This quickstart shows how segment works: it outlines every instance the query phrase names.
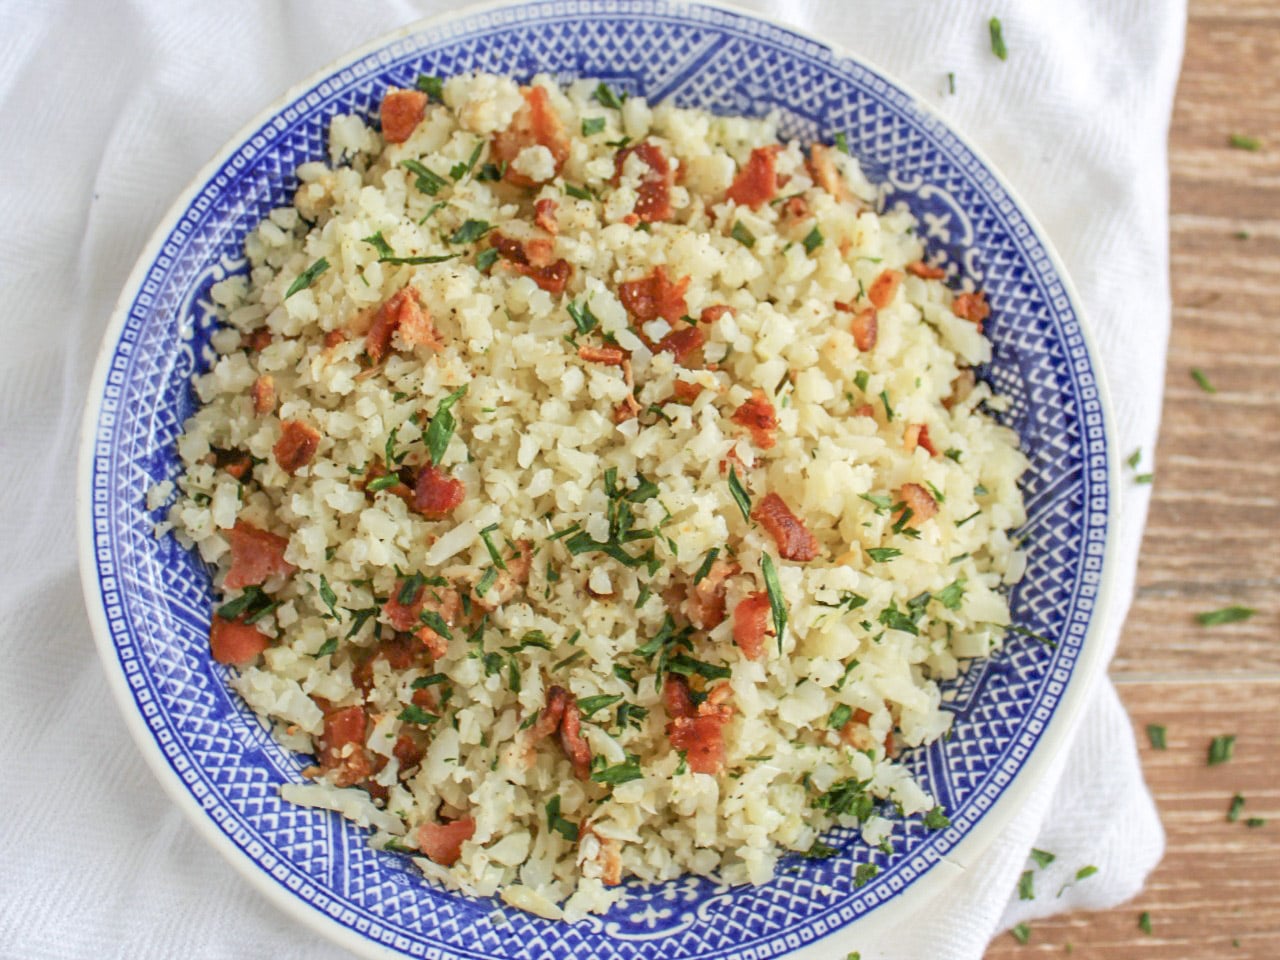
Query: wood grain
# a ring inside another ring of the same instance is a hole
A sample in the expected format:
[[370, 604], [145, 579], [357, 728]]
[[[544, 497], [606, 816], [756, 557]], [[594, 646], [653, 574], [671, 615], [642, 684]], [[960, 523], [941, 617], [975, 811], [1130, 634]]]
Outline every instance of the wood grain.
[[[1273, 730], [1280, 699], [1280, 424], [1280, 325], [1273, 317], [1280, 303], [1280, 124], [1280, 5], [1273, 0], [1191, 0], [1184, 62], [1170, 136], [1171, 202], [1171, 271], [1174, 311], [1152, 505], [1139, 568], [1137, 592], [1112, 671], [1139, 735], [1144, 765], [1168, 835], [1167, 856], [1137, 900], [1108, 912], [1071, 915], [1038, 922], [1026, 946], [1003, 934], [987, 950], [987, 960], [1066, 955], [1093, 960], [1274, 960], [1280, 956], [1280, 743]], [[1259, 610], [1245, 623], [1204, 629], [1193, 615], [1237, 602]], [[1216, 733], [1237, 735], [1234, 759], [1217, 767], [1206, 764], [1208, 743]], [[1168, 727], [1168, 749], [1152, 751], [1144, 731], [1149, 722]], [[1255, 153], [1228, 146], [1233, 132], [1258, 137], [1264, 145]], [[1239, 822], [1225, 820], [1232, 795], [1247, 797]], [[1204, 371], [1217, 391], [1205, 393], [1190, 376], [1192, 367]], [[1149, 913], [1152, 934], [1139, 930], [1139, 915]], [[1267, 824], [1249, 828], [1247, 817], [1263, 817]]]

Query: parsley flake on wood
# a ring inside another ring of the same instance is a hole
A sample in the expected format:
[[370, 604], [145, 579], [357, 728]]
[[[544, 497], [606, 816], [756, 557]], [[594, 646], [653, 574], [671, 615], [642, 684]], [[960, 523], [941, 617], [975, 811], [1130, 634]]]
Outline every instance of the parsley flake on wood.
[[1236, 793], [1232, 798], [1229, 808], [1226, 815], [1227, 822], [1237, 822], [1246, 801], [1242, 794]]
[[1259, 817], [1250, 817], [1245, 822], [1247, 828], [1259, 828], [1266, 825], [1266, 819]]
[[1260, 151], [1262, 144], [1258, 138], [1252, 136], [1236, 133], [1231, 133], [1228, 138], [1228, 145], [1233, 148], [1253, 152]]
[[1150, 935], [1152, 932], [1152, 925], [1149, 911], [1144, 911], [1139, 915], [1138, 924], [1139, 929], [1145, 934]]
[[1002, 24], [999, 18], [993, 16], [989, 21], [989, 31], [991, 47], [993, 54], [1002, 61], [1007, 61], [1008, 57], [1008, 50], [1003, 35]]
[[1029, 925], [1025, 923], [1020, 923], [1010, 929], [1010, 933], [1019, 943], [1024, 945], [1029, 942], [1031, 934], [1031, 929]]
[[1204, 392], [1212, 394], [1216, 393], [1217, 391], [1204, 372], [1197, 368], [1191, 368], [1190, 375], [1200, 388]]
[[1220, 735], [1213, 738], [1208, 749], [1207, 765], [1212, 766], [1227, 762], [1233, 758], [1234, 746], [1236, 739], [1235, 735]]
[[284, 299], [288, 299], [302, 290], [311, 286], [314, 281], [330, 267], [328, 260], [322, 257], [314, 262], [301, 273], [287, 289]]
[[1166, 740], [1166, 727], [1158, 724], [1147, 724], [1146, 731], [1151, 747], [1157, 750], [1165, 750], [1167, 745]]
[[1238, 605], [1233, 605], [1213, 611], [1203, 612], [1196, 615], [1197, 622], [1202, 626], [1211, 626], [1234, 623], [1246, 620], [1253, 616], [1256, 612], [1254, 609]]

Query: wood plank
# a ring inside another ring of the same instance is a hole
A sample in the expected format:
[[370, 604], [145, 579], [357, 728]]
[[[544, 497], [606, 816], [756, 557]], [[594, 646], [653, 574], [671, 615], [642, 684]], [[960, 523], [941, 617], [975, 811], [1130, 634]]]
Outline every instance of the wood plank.
[[[1280, 681], [1121, 683], [1120, 689], [1139, 739], [1144, 768], [1168, 835], [1167, 854], [1142, 894], [1131, 903], [1104, 913], [1079, 913], [1033, 923], [1031, 943], [1023, 947], [1005, 933], [987, 950], [987, 960], [1012, 960], [1040, 956], [1064, 956], [1070, 942], [1072, 956], [1100, 960], [1270, 960], [1280, 955], [1280, 779], [1274, 773], [1280, 763], [1280, 739], [1274, 735], [1274, 718], [1280, 699]], [[1233, 759], [1216, 767], [1206, 765], [1208, 745], [1214, 735], [1236, 734]], [[1152, 750], [1144, 732], [1148, 722], [1167, 726], [1167, 750]], [[1225, 819], [1233, 795], [1238, 792], [1247, 799], [1238, 822]], [[1140, 913], [1149, 912], [1153, 933], [1147, 936], [1137, 927]], [[1265, 826], [1249, 828], [1247, 817], [1265, 817]]]

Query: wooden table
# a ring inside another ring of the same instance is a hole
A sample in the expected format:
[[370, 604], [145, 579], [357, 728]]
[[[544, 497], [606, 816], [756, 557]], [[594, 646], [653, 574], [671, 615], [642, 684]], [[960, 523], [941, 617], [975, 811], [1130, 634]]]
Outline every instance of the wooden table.
[[[1216, 960], [1222, 958], [1280, 959], [1280, 610], [1280, 280], [1280, 5], [1274, 0], [1191, 0], [1184, 64], [1170, 134], [1173, 322], [1153, 500], [1139, 568], [1137, 593], [1111, 673], [1132, 716], [1145, 766], [1169, 838], [1166, 857], [1136, 901], [1104, 913], [1080, 913], [1033, 924], [1026, 946], [1003, 934], [987, 952], [988, 960], [1057, 956], [1106, 960]], [[1258, 609], [1248, 622], [1208, 628], [1196, 624], [1195, 613], [1237, 603]], [[1232, 761], [1211, 767], [1205, 763], [1209, 741], [1218, 734], [1237, 735]], [[1158, 752], [1147, 743], [1146, 724], [1167, 726], [1167, 749]], [[1263, 142], [1257, 153], [1228, 146], [1231, 133], [1253, 135]], [[1237, 823], [1225, 819], [1233, 795], [1239, 791], [1247, 800]], [[1206, 394], [1189, 375], [1192, 367], [1203, 370], [1218, 392]], [[1150, 914], [1151, 934], [1138, 929], [1142, 912]], [[1246, 817], [1265, 818], [1265, 825], [1249, 827]]]

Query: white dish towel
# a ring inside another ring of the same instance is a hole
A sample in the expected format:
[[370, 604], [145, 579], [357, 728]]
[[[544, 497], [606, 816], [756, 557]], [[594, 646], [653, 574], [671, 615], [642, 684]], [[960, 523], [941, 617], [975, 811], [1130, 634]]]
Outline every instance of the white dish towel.
[[[5, 224], [0, 253], [0, 446], [0, 663], [0, 956], [14, 960], [57, 958], [337, 958], [345, 953], [275, 910], [200, 838], [164, 795], [131, 741], [106, 686], [80, 600], [72, 503], [77, 433], [88, 375], [107, 317], [142, 246], [184, 184], [240, 126], [292, 84], [357, 44], [446, 7], [442, 2], [360, 4], [345, 0], [282, 3], [52, 2], [0, 5], [0, 206]], [[756, 0], [752, 5], [847, 48], [902, 80], [982, 148], [1015, 186], [1056, 243], [1079, 289], [1112, 385], [1121, 450], [1151, 455], [1157, 429], [1169, 319], [1166, 133], [1183, 40], [1184, 0], [956, 0], [796, 0], [782, 5]], [[1134, 895], [1162, 853], [1163, 835], [1138, 765], [1132, 730], [1110, 683], [1095, 690], [1073, 746], [973, 872], [890, 943], [836, 943], [830, 950], [895, 960], [976, 960], [991, 937], [1015, 922], [1066, 909], [1107, 907]], [[1147, 504], [1146, 488], [1123, 485], [1114, 606], [1103, 640], [1113, 649], [1130, 595]], [[1032, 845], [1058, 855], [1037, 880], [1035, 901], [1020, 901], [1012, 894]], [[1002, 19], [1009, 60], [993, 57], [987, 29], [992, 15]], [[1054, 896], [1076, 870], [1088, 864], [1099, 873]]]

